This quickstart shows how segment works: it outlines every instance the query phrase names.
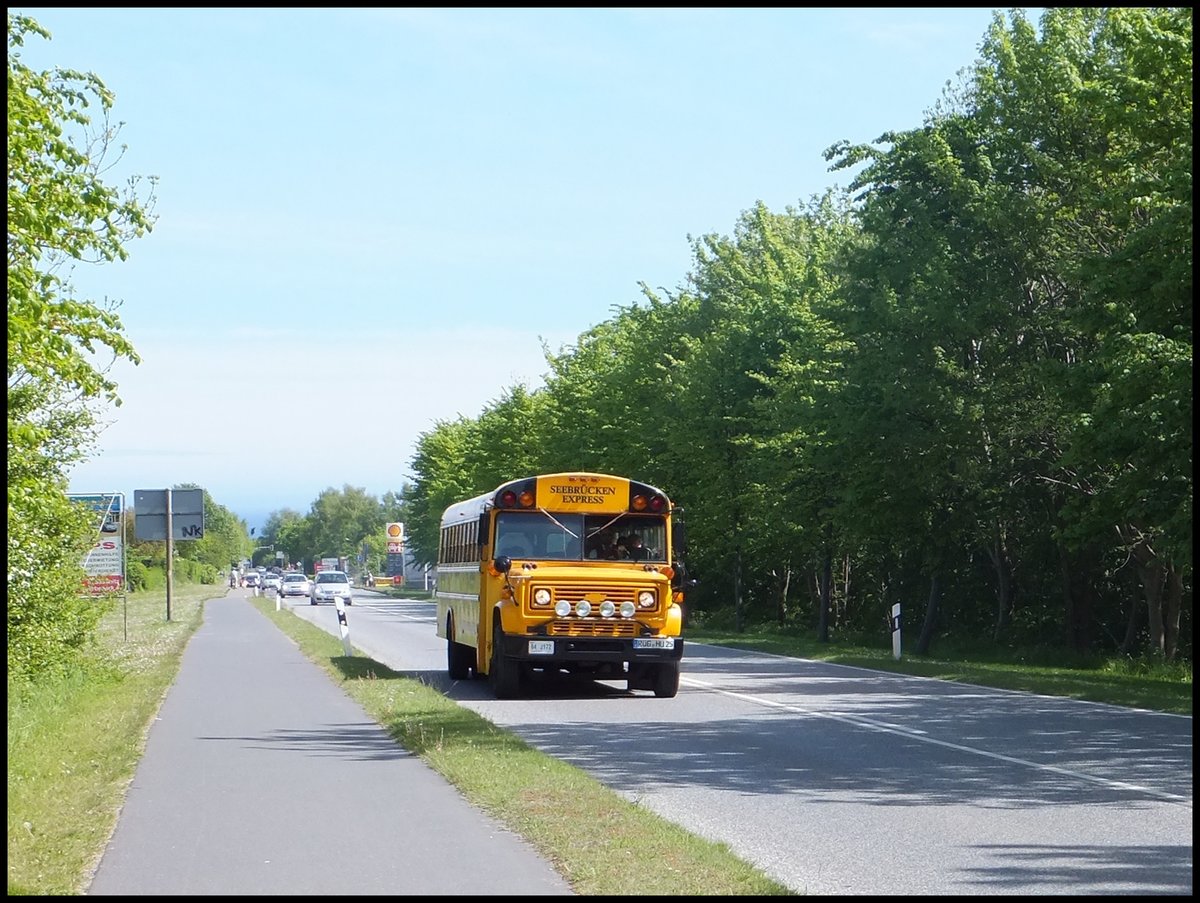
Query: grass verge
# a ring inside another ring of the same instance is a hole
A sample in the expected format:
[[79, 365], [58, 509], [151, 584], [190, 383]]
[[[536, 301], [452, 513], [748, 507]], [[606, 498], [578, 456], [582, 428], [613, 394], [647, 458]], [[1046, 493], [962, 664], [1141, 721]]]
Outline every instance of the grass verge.
[[172, 595], [172, 620], [166, 621], [166, 591], [137, 594], [117, 603], [101, 622], [96, 655], [71, 677], [34, 686], [8, 686], [8, 895], [69, 895], [82, 894], [114, 828], [122, 801], [141, 755], [148, 728], [177, 672], [185, 644], [201, 621], [203, 600], [227, 593], [222, 587], [190, 585], [176, 588]]

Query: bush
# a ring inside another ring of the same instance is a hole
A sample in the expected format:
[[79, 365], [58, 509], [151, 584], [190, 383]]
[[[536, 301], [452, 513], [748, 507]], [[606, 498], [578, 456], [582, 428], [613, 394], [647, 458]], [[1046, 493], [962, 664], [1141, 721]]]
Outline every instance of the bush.
[[146, 566], [143, 562], [136, 560], [128, 560], [126, 563], [126, 576], [128, 591], [132, 593], [146, 590], [148, 586], [148, 570]]

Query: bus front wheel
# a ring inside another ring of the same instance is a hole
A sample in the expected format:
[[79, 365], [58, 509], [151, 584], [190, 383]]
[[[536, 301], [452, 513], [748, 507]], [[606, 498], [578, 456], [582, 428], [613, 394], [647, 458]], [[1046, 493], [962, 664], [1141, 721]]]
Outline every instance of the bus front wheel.
[[510, 659], [502, 654], [503, 642], [503, 631], [498, 616], [493, 626], [492, 649], [489, 668], [489, 675], [494, 695], [499, 699], [513, 698], [518, 694], [520, 674], [518, 663]]
[[655, 696], [661, 698], [674, 698], [677, 694], [680, 682], [680, 663], [677, 661], [658, 665], [654, 676], [653, 691]]

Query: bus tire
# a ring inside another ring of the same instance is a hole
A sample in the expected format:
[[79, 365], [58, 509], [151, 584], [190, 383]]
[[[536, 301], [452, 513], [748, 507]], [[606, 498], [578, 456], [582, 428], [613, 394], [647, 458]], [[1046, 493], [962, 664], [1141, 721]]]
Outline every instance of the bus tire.
[[448, 616], [446, 633], [447, 637], [447, 668], [449, 677], [454, 680], [464, 680], [469, 678], [471, 669], [474, 665], [473, 648], [455, 642], [453, 619]]
[[655, 696], [659, 698], [674, 698], [677, 694], [680, 681], [680, 663], [677, 661], [658, 665], [655, 673], [653, 691]]
[[494, 695], [499, 699], [509, 699], [518, 695], [520, 675], [518, 663], [504, 656], [502, 650], [503, 630], [498, 615], [493, 626], [492, 652], [490, 662], [489, 675]]

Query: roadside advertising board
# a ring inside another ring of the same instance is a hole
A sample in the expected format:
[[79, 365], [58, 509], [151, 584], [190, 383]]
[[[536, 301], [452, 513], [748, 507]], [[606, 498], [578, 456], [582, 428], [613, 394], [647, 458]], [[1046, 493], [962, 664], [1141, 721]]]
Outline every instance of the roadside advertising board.
[[82, 564], [85, 574], [85, 585], [84, 594], [97, 597], [123, 592], [125, 585], [125, 551], [123, 523], [124, 497], [123, 493], [98, 493], [94, 494], [67, 494], [72, 501], [90, 508], [96, 514], [96, 537], [92, 548], [85, 554]]

